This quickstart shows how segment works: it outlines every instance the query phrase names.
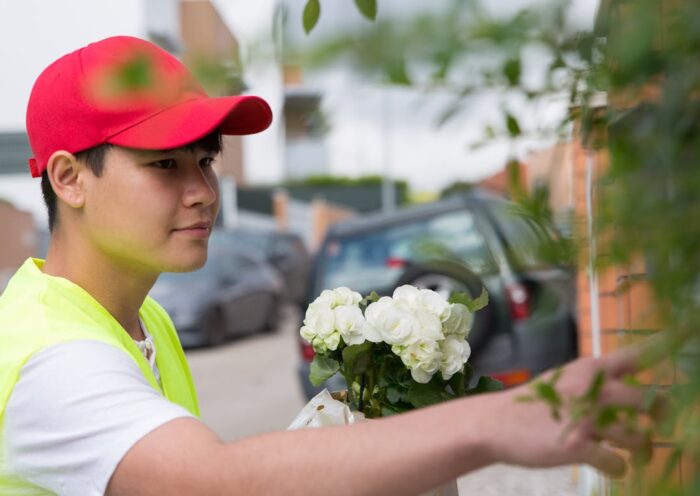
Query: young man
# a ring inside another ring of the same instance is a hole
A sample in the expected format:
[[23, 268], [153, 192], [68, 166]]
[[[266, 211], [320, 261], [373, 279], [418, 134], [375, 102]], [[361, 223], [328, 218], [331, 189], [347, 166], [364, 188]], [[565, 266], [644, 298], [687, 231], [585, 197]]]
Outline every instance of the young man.
[[[27, 130], [35, 157], [29, 161], [32, 176], [40, 177], [50, 214], [52, 237], [46, 262], [30, 259], [18, 270], [0, 299], [0, 495], [225, 495], [380, 495], [419, 494], [461, 474], [498, 462], [540, 467], [583, 462], [615, 475], [624, 472], [624, 460], [601, 441], [636, 450], [647, 447], [647, 437], [614, 425], [601, 432], [588, 418], [574, 426], [553, 420], [545, 404], [516, 402], [520, 389], [452, 402], [395, 417], [347, 427], [273, 433], [225, 445], [197, 419], [198, 408], [190, 373], [170, 319], [147, 294], [161, 272], [195, 270], [206, 262], [208, 238], [219, 208], [217, 181], [211, 166], [220, 148], [220, 134], [245, 134], [263, 131], [271, 121], [270, 107], [258, 97], [208, 98], [177, 59], [151, 44], [135, 38], [114, 37], [89, 45], [58, 60], [40, 75], [31, 94], [27, 114]], [[640, 356], [634, 351], [596, 360], [579, 360], [566, 367], [558, 384], [565, 398], [584, 393], [599, 369], [607, 374], [600, 401], [642, 409], [643, 391], [623, 384], [622, 376], [636, 371]]]

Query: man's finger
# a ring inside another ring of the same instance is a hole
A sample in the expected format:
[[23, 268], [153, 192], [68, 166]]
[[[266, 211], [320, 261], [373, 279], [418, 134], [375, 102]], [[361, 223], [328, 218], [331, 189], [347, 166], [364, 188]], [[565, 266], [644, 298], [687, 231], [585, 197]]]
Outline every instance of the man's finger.
[[598, 428], [594, 428], [594, 435], [600, 439], [605, 440], [620, 448], [636, 453], [643, 454], [650, 453], [652, 448], [652, 443], [649, 435], [621, 424], [616, 424], [603, 429]]
[[584, 456], [583, 462], [601, 471], [614, 478], [620, 478], [624, 476], [627, 468], [625, 460], [611, 449], [607, 448], [596, 442], [591, 441], [584, 446], [582, 452]]
[[599, 398], [599, 406], [611, 406], [630, 407], [640, 411], [645, 411], [648, 402], [647, 397], [649, 388], [641, 386], [630, 386], [613, 379], [608, 379], [602, 389]]
[[608, 373], [613, 377], [619, 378], [625, 375], [632, 374], [651, 367], [659, 363], [669, 356], [669, 352], [673, 345], [673, 341], [667, 333], [659, 332], [635, 344], [620, 349], [614, 353], [603, 357], [603, 364]]

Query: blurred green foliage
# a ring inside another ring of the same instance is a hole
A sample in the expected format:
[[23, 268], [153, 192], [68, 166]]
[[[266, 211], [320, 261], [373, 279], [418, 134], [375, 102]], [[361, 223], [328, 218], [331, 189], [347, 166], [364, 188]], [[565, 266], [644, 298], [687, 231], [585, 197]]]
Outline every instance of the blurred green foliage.
[[[608, 148], [611, 163], [595, 189], [598, 208], [593, 235], [606, 241], [598, 245], [596, 266], [626, 265], [641, 257], [645, 263], [645, 273], [631, 276], [647, 279], [653, 291], [671, 359], [684, 374], [683, 383], [670, 386], [671, 409], [665, 424], [680, 426], [665, 473], [676, 473], [682, 454], [700, 464], [700, 174], [700, 3], [692, 0], [602, 0], [592, 29], [580, 30], [570, 22], [565, 1], [537, 2], [511, 15], [497, 15], [478, 0], [451, 0], [441, 9], [399, 20], [380, 18], [356, 32], [340, 33], [303, 55], [309, 64], [328, 64], [346, 60], [368, 75], [376, 75], [385, 82], [450, 93], [452, 100], [437, 122], [442, 123], [467, 110], [469, 97], [485, 90], [498, 92], [509, 100], [520, 98], [531, 102], [554, 97], [567, 99], [571, 111], [558, 125], [544, 131], [555, 138], [569, 139], [575, 131], [589, 149]], [[553, 222], [546, 187], [532, 192], [522, 189], [515, 166], [511, 170], [511, 193], [522, 213], [545, 228]], [[526, 124], [529, 119], [505, 103], [501, 120], [484, 128], [484, 141], [503, 139], [515, 142], [543, 132]], [[683, 488], [674, 487], [673, 479], [662, 475], [642, 490], [641, 476], [635, 479], [631, 494], [700, 495], [700, 473], [685, 470]], [[577, 409], [597, 412], [601, 426], [619, 418], [637, 422], [622, 410], [597, 410], [595, 393], [579, 400]], [[539, 383], [533, 394], [556, 410], [560, 407], [555, 383]], [[550, 246], [553, 256], [575, 257], [575, 245]], [[575, 244], [588, 247], [592, 241], [582, 229]], [[537, 51], [540, 64], [534, 68], [528, 54]], [[638, 334], [650, 333], [660, 329], [637, 329]]]
[[[295, 180], [289, 180], [284, 182], [283, 186], [365, 186], [370, 185], [377, 186], [382, 184], [383, 180], [382, 176], [378, 175], [371, 175], [354, 178], [343, 176], [321, 175], [313, 175], [303, 179]], [[405, 181], [391, 181], [397, 184], [402, 188], [408, 189], [408, 183]]]

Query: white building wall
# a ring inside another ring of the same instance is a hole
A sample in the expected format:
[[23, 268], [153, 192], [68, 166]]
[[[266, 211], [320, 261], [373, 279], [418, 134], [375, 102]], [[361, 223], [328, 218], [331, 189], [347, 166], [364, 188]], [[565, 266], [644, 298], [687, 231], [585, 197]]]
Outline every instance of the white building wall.
[[315, 175], [325, 175], [330, 174], [330, 170], [328, 166], [328, 160], [327, 149], [323, 138], [302, 138], [300, 139], [289, 139], [286, 144], [285, 155], [286, 178], [291, 179], [300, 179]]
[[[156, 0], [163, 10], [160, 14], [152, 9], [147, 17], [146, 4], [155, 0], [0, 0], [0, 132], [24, 132], [26, 107], [34, 81], [44, 68], [59, 57], [94, 41], [116, 35], [127, 35], [147, 38], [150, 31], [167, 34], [179, 32], [179, 25], [169, 26], [172, 22], [177, 23], [177, 0]], [[26, 175], [0, 175], [0, 197], [8, 200], [19, 208], [32, 212], [38, 223], [45, 224], [45, 216], [39, 181], [31, 178], [28, 171]]]
[[34, 0], [0, 0], [0, 96], [0, 131], [23, 131], [26, 106], [34, 80], [45, 67], [60, 56], [96, 40], [116, 35], [147, 36], [145, 0], [64, 0], [56, 1]]

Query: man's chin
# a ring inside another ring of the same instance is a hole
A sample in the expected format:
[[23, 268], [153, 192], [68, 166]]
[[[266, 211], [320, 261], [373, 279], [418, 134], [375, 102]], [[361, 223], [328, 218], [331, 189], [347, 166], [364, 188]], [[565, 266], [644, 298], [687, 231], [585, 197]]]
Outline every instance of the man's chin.
[[190, 260], [175, 262], [168, 264], [162, 268], [161, 272], [185, 273], [189, 272], [193, 272], [203, 268], [207, 260], [207, 256], [195, 258]]

